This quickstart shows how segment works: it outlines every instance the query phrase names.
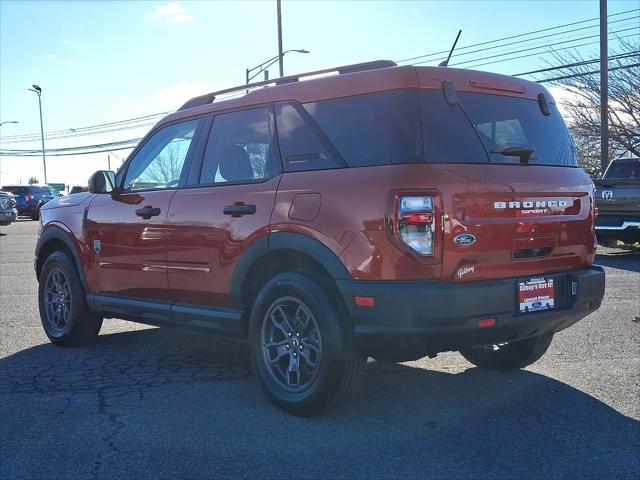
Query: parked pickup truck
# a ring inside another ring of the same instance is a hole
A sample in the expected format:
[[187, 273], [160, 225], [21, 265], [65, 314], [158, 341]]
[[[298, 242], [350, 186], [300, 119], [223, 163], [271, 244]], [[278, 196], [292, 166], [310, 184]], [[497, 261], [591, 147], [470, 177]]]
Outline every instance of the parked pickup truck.
[[624, 158], [612, 161], [606, 170], [602, 179], [594, 181], [596, 187], [595, 200], [599, 213], [596, 223], [596, 232], [599, 244], [611, 245], [616, 239], [628, 244], [633, 244], [640, 241], [640, 158]]

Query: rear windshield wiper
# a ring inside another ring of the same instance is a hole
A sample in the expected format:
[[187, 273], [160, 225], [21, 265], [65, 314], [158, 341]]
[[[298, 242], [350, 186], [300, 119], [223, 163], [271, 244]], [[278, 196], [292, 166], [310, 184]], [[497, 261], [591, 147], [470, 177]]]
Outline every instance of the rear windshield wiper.
[[490, 151], [490, 153], [495, 154], [500, 154], [504, 156], [514, 156], [519, 157], [520, 163], [528, 163], [530, 156], [536, 151], [529, 147], [524, 146], [520, 147], [504, 147], [503, 149], [495, 151]]

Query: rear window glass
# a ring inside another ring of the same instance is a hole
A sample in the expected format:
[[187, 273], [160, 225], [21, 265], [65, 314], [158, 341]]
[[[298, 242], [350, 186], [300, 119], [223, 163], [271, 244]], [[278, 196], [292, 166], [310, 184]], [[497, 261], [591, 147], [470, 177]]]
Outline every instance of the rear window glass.
[[487, 162], [487, 155], [476, 133], [460, 108], [447, 105], [442, 92], [438, 91], [422, 91], [421, 96], [424, 145], [424, 157], [427, 162], [458, 163], [464, 163]]
[[28, 193], [28, 187], [24, 186], [3, 186], [0, 190], [7, 192], [10, 192], [14, 194], [23, 194]]
[[421, 93], [426, 160], [432, 162], [459, 162], [470, 163], [490, 161], [494, 163], [520, 163], [520, 157], [501, 153], [508, 149], [528, 149], [533, 151], [528, 158], [529, 164], [567, 166], [578, 166], [577, 157], [574, 146], [562, 119], [554, 104], [549, 104], [551, 115], [547, 116], [543, 115], [536, 101], [505, 96], [469, 93], [458, 93], [460, 106], [448, 106], [441, 91], [426, 91]]
[[607, 170], [604, 178], [611, 179], [640, 179], [640, 159], [634, 159], [630, 160], [618, 160], [613, 162]]

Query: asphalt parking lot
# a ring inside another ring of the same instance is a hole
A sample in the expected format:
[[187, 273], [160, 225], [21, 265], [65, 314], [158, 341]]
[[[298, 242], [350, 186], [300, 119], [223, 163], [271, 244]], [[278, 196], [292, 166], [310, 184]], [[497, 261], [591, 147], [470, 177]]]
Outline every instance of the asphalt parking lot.
[[0, 229], [0, 478], [207, 478], [220, 476], [239, 478], [503, 478], [639, 478], [640, 467], [640, 253], [602, 248], [596, 260], [607, 269], [607, 294], [601, 309], [569, 330], [557, 334], [547, 356], [523, 372], [490, 373], [474, 368], [457, 353], [442, 354], [435, 359], [396, 365], [370, 363], [366, 384], [357, 399], [333, 415], [307, 419], [290, 417], [273, 408], [251, 376], [244, 346], [223, 340], [146, 327], [118, 320], [106, 320], [97, 343], [80, 349], [66, 349], [50, 345], [41, 328], [37, 306], [37, 285], [32, 267], [37, 222], [21, 221]]

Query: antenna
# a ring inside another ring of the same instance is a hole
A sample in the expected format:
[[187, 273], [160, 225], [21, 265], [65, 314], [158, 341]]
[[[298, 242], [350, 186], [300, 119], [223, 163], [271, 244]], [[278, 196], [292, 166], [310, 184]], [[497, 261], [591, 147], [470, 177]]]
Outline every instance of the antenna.
[[448, 66], [449, 61], [455, 48], [462, 31], [463, 30], [459, 30], [459, 31], [454, 42], [452, 47], [446, 60], [441, 63], [437, 66], [444, 67]]

